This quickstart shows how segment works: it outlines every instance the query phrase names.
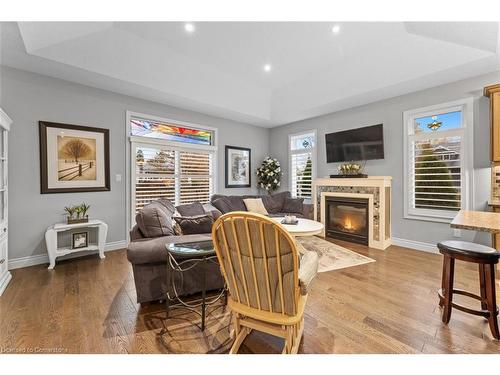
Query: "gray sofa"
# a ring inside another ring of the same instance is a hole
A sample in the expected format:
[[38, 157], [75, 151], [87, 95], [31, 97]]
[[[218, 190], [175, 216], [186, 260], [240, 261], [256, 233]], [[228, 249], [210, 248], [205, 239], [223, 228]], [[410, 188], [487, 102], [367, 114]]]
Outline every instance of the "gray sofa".
[[263, 203], [270, 217], [276, 217], [283, 216], [286, 214], [292, 214], [298, 217], [304, 218], [313, 219], [313, 205], [304, 203], [302, 199], [292, 199], [289, 191], [268, 195], [256, 195], [232, 196], [216, 194], [211, 197], [211, 204], [223, 214], [234, 211], [246, 211], [246, 207], [242, 199], [251, 198], [262, 198]]
[[[132, 265], [138, 303], [150, 302], [164, 299], [167, 291], [172, 292], [166, 248], [166, 244], [201, 241], [211, 239], [211, 233], [177, 235], [172, 227], [172, 217], [176, 209], [179, 215], [190, 217], [202, 214], [209, 214], [215, 219], [222, 214], [232, 211], [247, 211], [242, 199], [261, 197], [270, 216], [282, 216], [288, 212], [283, 211], [286, 199], [290, 198], [290, 192], [285, 192], [266, 196], [232, 196], [214, 195], [211, 199], [212, 205], [191, 204], [174, 207], [171, 202], [164, 200], [155, 201], [146, 206], [136, 216], [136, 224], [130, 232], [130, 242], [127, 249], [127, 257]], [[201, 292], [202, 278], [202, 265], [199, 265], [183, 274], [183, 281], [178, 291], [181, 295], [191, 295]], [[207, 290], [213, 290], [223, 288], [224, 282], [217, 264], [210, 263], [205, 266], [207, 278], [206, 282]], [[311, 218], [313, 214], [312, 205], [296, 200], [290, 208], [296, 209], [295, 215], [300, 217]]]

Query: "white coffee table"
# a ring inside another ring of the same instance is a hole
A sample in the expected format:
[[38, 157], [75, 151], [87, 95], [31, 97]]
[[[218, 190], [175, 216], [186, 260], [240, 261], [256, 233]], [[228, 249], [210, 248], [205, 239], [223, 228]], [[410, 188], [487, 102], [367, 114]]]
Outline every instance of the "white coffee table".
[[292, 225], [282, 224], [284, 217], [274, 217], [276, 218], [271, 218], [284, 226], [288, 232], [294, 236], [310, 236], [317, 235], [322, 233], [324, 229], [324, 225], [320, 222], [315, 221], [308, 219], [298, 218], [298, 224]]

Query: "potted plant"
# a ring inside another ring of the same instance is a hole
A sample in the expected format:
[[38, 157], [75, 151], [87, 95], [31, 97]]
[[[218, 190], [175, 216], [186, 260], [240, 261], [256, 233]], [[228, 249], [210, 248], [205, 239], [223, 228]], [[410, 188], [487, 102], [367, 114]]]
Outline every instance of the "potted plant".
[[258, 187], [265, 189], [269, 194], [278, 189], [280, 185], [281, 176], [282, 174], [280, 164], [278, 160], [270, 157], [266, 157], [256, 172], [258, 179]]
[[80, 204], [81, 205], [68, 206], [64, 208], [67, 214], [67, 223], [70, 224], [79, 223], [83, 223], [88, 222], [88, 217], [87, 213], [90, 207], [91, 206], [84, 203]]

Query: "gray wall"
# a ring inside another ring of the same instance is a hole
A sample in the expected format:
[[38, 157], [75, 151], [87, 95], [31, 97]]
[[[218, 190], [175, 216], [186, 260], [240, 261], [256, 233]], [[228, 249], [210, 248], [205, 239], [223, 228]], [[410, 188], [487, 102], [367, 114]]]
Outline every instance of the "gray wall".
[[[219, 149], [217, 162], [218, 168], [217, 191], [239, 194], [256, 192], [255, 178], [252, 178], [252, 188], [224, 189], [224, 145], [232, 145], [252, 148], [252, 170], [256, 167], [267, 154], [269, 147], [269, 130], [262, 128], [209, 116], [113, 93], [6, 67], [0, 67], [0, 106], [14, 121], [9, 142], [9, 247], [10, 259], [45, 253], [44, 234], [47, 227], [63, 220], [63, 207], [84, 201], [91, 205], [90, 215], [95, 218], [101, 218], [109, 224], [108, 242], [126, 240], [126, 183], [128, 175], [126, 168], [126, 110], [197, 123], [218, 128]], [[40, 194], [38, 120], [110, 128], [110, 154], [111, 192], [51, 194]], [[115, 174], [122, 174], [122, 182], [115, 182]]]
[[[256, 192], [254, 175], [251, 189], [224, 189], [224, 145], [246, 146], [252, 148], [252, 170], [269, 153], [280, 160], [285, 170], [283, 190], [287, 188], [287, 150], [288, 134], [309, 129], [318, 129], [318, 176], [325, 176], [336, 172], [337, 164], [326, 164], [324, 137], [325, 133], [384, 122], [386, 153], [386, 159], [367, 162], [366, 170], [370, 175], [393, 175], [392, 229], [395, 237], [431, 243], [453, 236], [448, 224], [403, 219], [402, 162], [403, 147], [402, 111], [449, 101], [474, 95], [474, 172], [475, 209], [485, 209], [489, 193], [489, 115], [488, 100], [481, 96], [482, 86], [500, 81], [500, 72], [474, 78], [291, 124], [269, 130], [146, 101], [10, 68], [0, 67], [0, 105], [14, 121], [9, 144], [9, 184], [10, 258], [14, 259], [37, 254], [45, 254], [44, 231], [50, 225], [63, 219], [62, 207], [84, 201], [92, 205], [91, 216], [105, 220], [109, 225], [108, 242], [126, 240], [126, 183], [128, 176], [126, 165], [126, 110], [189, 121], [218, 128], [219, 151], [218, 156], [218, 192], [238, 194]], [[38, 120], [52, 121], [109, 128], [111, 136], [111, 192], [66, 194], [40, 194], [39, 171]], [[463, 232], [463, 238], [489, 243], [489, 236]], [[122, 182], [115, 182], [116, 173], [123, 176]]]
[[[310, 129], [317, 129], [318, 141], [318, 157], [317, 176], [322, 177], [337, 173], [338, 164], [327, 164], [324, 137], [326, 133], [382, 123], [384, 124], [385, 160], [367, 161], [366, 172], [370, 175], [384, 175], [393, 177], [392, 231], [394, 237], [428, 243], [434, 243], [453, 236], [449, 224], [403, 219], [403, 111], [446, 102], [466, 97], [474, 97], [474, 208], [481, 210], [486, 209], [486, 203], [489, 197], [490, 186], [489, 155], [489, 100], [482, 96], [482, 89], [485, 85], [500, 82], [500, 71], [490, 74], [374, 103], [278, 127], [271, 130], [270, 141], [270, 155], [283, 162], [285, 173], [282, 189], [286, 190], [288, 183], [287, 143], [289, 134]], [[489, 244], [490, 236], [463, 231], [463, 239], [470, 239]]]

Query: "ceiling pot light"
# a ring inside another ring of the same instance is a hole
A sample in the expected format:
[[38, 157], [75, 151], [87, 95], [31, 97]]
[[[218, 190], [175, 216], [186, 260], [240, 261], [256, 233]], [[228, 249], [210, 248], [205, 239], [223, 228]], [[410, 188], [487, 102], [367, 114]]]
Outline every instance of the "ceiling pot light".
[[340, 25], [335, 25], [332, 27], [332, 31], [334, 34], [338, 34], [340, 31]]
[[195, 31], [195, 27], [194, 24], [190, 23], [185, 23], [184, 27], [185, 31], [189, 33], [193, 33]]
[[270, 72], [272, 70], [272, 66], [269, 64], [265, 64], [263, 67], [264, 71], [266, 72]]

